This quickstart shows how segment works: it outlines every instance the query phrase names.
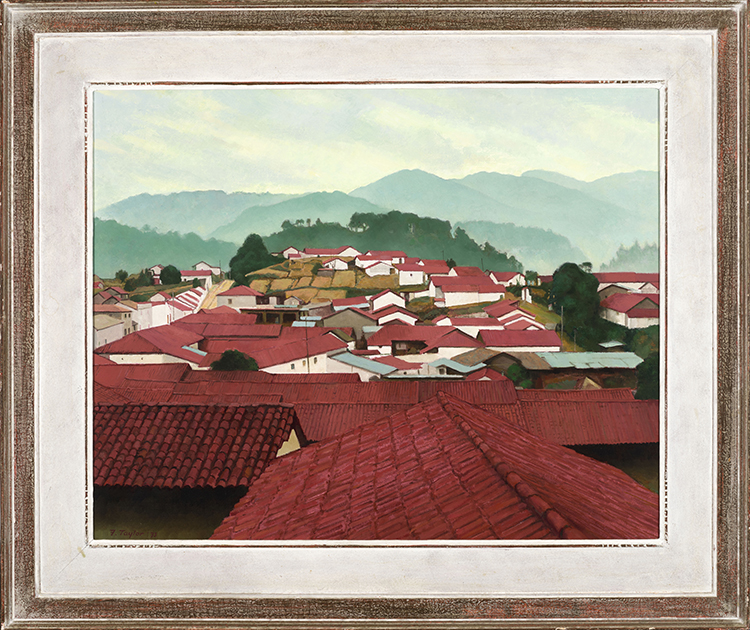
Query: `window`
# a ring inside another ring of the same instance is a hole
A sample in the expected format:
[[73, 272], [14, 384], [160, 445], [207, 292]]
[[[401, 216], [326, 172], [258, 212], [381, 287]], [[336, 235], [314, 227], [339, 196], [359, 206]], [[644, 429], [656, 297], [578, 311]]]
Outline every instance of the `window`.
[[315, 357], [313, 362], [315, 363], [313, 364], [317, 364], [318, 360], [318, 359], [319, 358]]
[[291, 366], [290, 366], [293, 371], [295, 368], [295, 364], [293, 363], [291, 363]]
[[230, 297], [228, 300], [228, 304], [230, 305], [232, 304], [232, 300]]

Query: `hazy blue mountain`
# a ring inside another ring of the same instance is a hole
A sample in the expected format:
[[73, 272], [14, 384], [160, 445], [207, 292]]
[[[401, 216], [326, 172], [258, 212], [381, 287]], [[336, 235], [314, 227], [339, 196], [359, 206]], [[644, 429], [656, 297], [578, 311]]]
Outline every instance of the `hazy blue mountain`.
[[601, 265], [600, 272], [630, 271], [648, 273], [659, 273], [659, 247], [655, 244], [647, 244], [642, 246], [636, 242], [630, 247], [620, 247], [610, 263]]
[[593, 198], [613, 204], [622, 208], [630, 214], [630, 222], [644, 234], [638, 238], [643, 241], [654, 241], [658, 240], [659, 195], [659, 173], [655, 171], [637, 171], [612, 175], [589, 182], [585, 182], [548, 171], [527, 171], [521, 176], [547, 181], [582, 192]]
[[269, 235], [278, 231], [284, 221], [294, 222], [298, 220], [315, 223], [318, 219], [323, 222], [348, 223], [350, 216], [355, 213], [382, 213], [386, 210], [358, 197], [353, 197], [339, 191], [311, 193], [261, 208], [257, 207], [249, 208], [235, 219], [212, 232], [211, 237], [236, 243], [242, 243], [248, 234], [253, 233]]
[[522, 173], [521, 177], [530, 177], [559, 185], [568, 188], [576, 190], [583, 190], [587, 183], [583, 181], [572, 178], [553, 171], [539, 170], [532, 170]]
[[190, 269], [193, 265], [202, 260], [214, 265], [219, 265], [227, 270], [230, 260], [237, 250], [237, 245], [212, 239], [206, 241], [193, 233], [181, 234], [175, 232], [161, 233], [154, 231], [143, 231], [133, 227], [122, 225], [113, 220], [102, 220], [94, 218], [94, 273], [104, 278], [112, 278], [117, 270], [124, 269], [130, 273], [134, 273], [157, 264], [173, 265], [180, 269]]
[[564, 262], [580, 263], [587, 260], [586, 255], [566, 238], [549, 230], [537, 228], [521, 227], [509, 223], [500, 224], [487, 221], [471, 221], [455, 224], [464, 229], [471, 238], [480, 243], [488, 242], [497, 249], [505, 252], [523, 262], [526, 270], [534, 270], [541, 274], [551, 274]]
[[264, 193], [260, 194], [239, 192], [229, 194], [219, 190], [187, 191], [165, 195], [142, 194], [128, 198], [97, 211], [96, 216], [101, 219], [114, 219], [121, 224], [139, 228], [150, 227], [162, 232], [177, 231], [184, 233], [193, 232], [206, 238], [219, 226], [230, 222], [251, 206], [262, 207], [292, 198], [294, 195]]
[[355, 189], [349, 195], [363, 198], [379, 206], [404, 212], [409, 212], [424, 216], [430, 216], [453, 222], [476, 219], [491, 219], [509, 221], [518, 214], [517, 210], [485, 195], [454, 180], [447, 180], [417, 169], [399, 171], [366, 186]]

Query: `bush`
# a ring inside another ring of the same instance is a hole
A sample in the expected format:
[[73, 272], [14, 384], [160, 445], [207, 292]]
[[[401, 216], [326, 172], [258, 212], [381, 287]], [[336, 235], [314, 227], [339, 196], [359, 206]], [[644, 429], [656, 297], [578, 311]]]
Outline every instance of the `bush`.
[[160, 274], [160, 278], [161, 284], [165, 285], [169, 285], [178, 284], [181, 282], [181, 275], [179, 270], [175, 266], [171, 265], [167, 265], [162, 270]]
[[117, 271], [115, 275], [115, 279], [119, 280], [121, 282], [125, 282], [129, 275], [127, 271], [123, 269], [121, 269]]
[[125, 291], [131, 292], [132, 291], [139, 287], [154, 285], [154, 280], [152, 274], [149, 272], [142, 270], [138, 276], [132, 276], [125, 281], [124, 287]]
[[222, 353], [221, 358], [211, 363], [211, 370], [218, 371], [258, 371], [258, 366], [256, 361], [251, 357], [237, 350], [227, 350]]

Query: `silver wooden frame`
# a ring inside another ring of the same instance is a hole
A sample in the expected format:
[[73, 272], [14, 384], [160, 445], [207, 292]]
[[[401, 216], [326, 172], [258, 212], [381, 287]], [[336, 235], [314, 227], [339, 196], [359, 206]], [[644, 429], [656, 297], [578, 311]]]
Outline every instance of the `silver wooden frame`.
[[[411, 3], [407, 6], [334, 2], [244, 4], [184, 3], [6, 3], [3, 16], [3, 108], [2, 251], [3, 291], [2, 572], [3, 624], [9, 628], [107, 627], [111, 628], [266, 627], [326, 628], [523, 627], [747, 627], [747, 502], [748, 322], [747, 118], [748, 114], [747, 5], [743, 2], [567, 3]], [[306, 598], [246, 599], [223, 597], [44, 598], [37, 595], [35, 571], [35, 360], [35, 204], [34, 35], [39, 33], [282, 30], [489, 30], [656, 30], [712, 30], [718, 39], [716, 114], [718, 205], [718, 280], [715, 299], [719, 316], [717, 347], [718, 418], [717, 593], [712, 597], [652, 597], [647, 592], [636, 598], [421, 598], [399, 599], [359, 598]]]

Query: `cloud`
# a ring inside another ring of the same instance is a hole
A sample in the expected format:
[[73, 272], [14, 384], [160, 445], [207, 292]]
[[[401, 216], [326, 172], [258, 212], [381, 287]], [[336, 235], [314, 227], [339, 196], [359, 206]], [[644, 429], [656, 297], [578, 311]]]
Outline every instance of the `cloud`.
[[286, 89], [256, 87], [238, 89], [125, 89], [96, 91], [94, 105], [95, 206], [99, 208], [132, 195], [202, 189], [290, 192], [337, 189], [347, 191], [404, 168], [420, 168], [445, 178], [460, 177], [481, 170], [518, 174], [531, 169], [554, 170], [586, 181], [618, 172], [658, 168], [658, 93], [654, 88], [444, 87], [298, 87]]

